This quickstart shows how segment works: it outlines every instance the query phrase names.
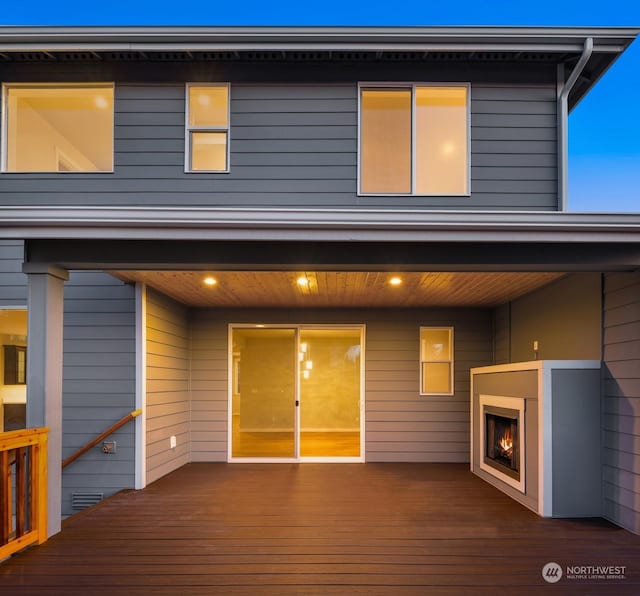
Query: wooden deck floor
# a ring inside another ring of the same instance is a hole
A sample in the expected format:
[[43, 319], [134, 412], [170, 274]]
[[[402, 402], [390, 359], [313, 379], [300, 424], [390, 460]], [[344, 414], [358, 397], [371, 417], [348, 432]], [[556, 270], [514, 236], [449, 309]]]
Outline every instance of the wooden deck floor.
[[[544, 520], [471, 474], [466, 465], [376, 464], [331, 464], [191, 464], [141, 490], [121, 493], [66, 521], [62, 532], [43, 545], [21, 553], [0, 565], [0, 594], [81, 596], [250, 594], [301, 595], [349, 594], [356, 595], [495, 594], [640, 594], [640, 538], [601, 520]], [[556, 585], [546, 584], [541, 575], [542, 565], [553, 560], [561, 565], [625, 565], [626, 580], [574, 580], [563, 578]]]

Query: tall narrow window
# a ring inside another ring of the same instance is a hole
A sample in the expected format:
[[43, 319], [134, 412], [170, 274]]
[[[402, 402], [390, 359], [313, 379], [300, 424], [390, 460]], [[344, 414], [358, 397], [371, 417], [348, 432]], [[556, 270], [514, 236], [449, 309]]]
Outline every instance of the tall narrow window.
[[369, 90], [363, 89], [361, 101], [361, 169], [362, 175], [361, 190], [365, 193], [411, 193], [411, 89]]
[[421, 327], [420, 332], [420, 383], [422, 395], [453, 395], [454, 391], [453, 385], [454, 377], [453, 348], [453, 327]]
[[186, 156], [186, 170], [192, 172], [225, 172], [229, 170], [228, 164], [229, 144], [229, 86], [225, 84], [188, 84], [187, 89], [187, 104], [186, 117], [187, 121]]
[[60, 85], [56, 84], [8, 84], [3, 87], [4, 123], [4, 153], [2, 166], [4, 172], [108, 172], [113, 170], [114, 89], [112, 84]]
[[468, 195], [469, 159], [468, 85], [435, 86], [429, 85], [400, 85], [389, 87], [361, 87], [360, 94], [360, 193], [367, 194], [454, 195]]

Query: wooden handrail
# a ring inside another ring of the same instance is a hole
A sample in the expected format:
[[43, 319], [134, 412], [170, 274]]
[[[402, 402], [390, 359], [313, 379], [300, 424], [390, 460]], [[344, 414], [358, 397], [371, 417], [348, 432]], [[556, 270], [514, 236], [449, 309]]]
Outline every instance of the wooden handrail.
[[123, 426], [128, 422], [142, 413], [142, 409], [138, 409], [131, 412], [115, 423], [105, 431], [67, 458], [62, 463], [62, 467], [63, 469], [77, 459], [111, 434]]
[[[0, 433], [0, 560], [32, 544], [45, 542], [47, 538], [47, 452], [48, 428], [35, 428]], [[15, 500], [15, 519], [14, 516], [14, 498]]]

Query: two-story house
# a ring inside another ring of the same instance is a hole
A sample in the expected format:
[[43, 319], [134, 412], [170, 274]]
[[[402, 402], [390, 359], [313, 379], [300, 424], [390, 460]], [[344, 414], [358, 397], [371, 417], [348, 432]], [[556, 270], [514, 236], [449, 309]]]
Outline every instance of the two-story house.
[[[0, 202], [0, 337], [4, 346], [2, 398], [5, 428], [19, 425], [22, 406], [28, 426], [49, 426], [49, 534], [59, 530], [61, 515], [124, 488], [140, 488], [188, 462], [470, 462], [474, 471], [540, 513], [558, 514], [548, 499], [562, 499], [560, 471], [585, 467], [583, 490], [597, 497], [597, 514], [640, 533], [640, 215], [567, 213], [567, 115], [638, 34], [634, 28], [46, 28], [0, 27], [0, 80], [2, 87]], [[522, 401], [521, 410], [498, 403], [492, 414], [478, 416], [470, 369], [505, 375], [487, 392]], [[110, 454], [97, 447], [60, 472], [61, 460], [137, 407], [144, 413], [111, 437]], [[500, 460], [517, 479], [505, 483], [479, 467], [481, 458]], [[561, 441], [574, 459], [541, 469]], [[547, 417], [541, 385], [548, 372], [555, 405]], [[538, 385], [512, 383], [512, 372], [540, 373]], [[502, 428], [503, 455], [494, 457], [490, 438]], [[552, 370], [591, 371], [556, 377]]]

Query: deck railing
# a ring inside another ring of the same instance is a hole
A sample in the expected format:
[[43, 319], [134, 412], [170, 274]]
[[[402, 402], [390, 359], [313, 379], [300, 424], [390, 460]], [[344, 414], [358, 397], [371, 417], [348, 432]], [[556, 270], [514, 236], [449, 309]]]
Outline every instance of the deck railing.
[[34, 543], [41, 544], [47, 540], [47, 448], [48, 428], [35, 428], [0, 433], [0, 560]]

